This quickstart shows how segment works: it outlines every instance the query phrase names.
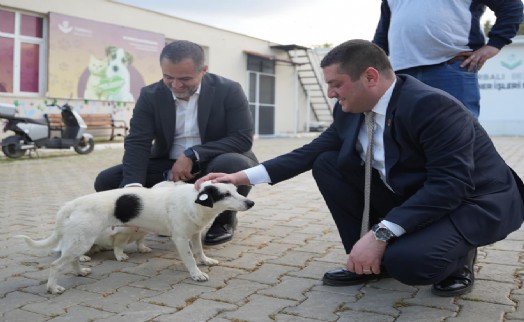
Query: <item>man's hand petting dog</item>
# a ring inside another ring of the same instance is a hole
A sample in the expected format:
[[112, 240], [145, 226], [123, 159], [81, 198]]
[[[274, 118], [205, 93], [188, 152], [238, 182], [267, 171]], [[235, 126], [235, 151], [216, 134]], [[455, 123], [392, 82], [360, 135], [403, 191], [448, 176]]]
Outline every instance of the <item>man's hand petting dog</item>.
[[195, 190], [199, 190], [201, 186], [205, 182], [210, 181], [213, 183], [219, 183], [217, 182], [226, 183], [231, 183], [236, 186], [245, 185], [251, 185], [247, 176], [243, 171], [240, 171], [232, 174], [220, 173], [210, 173], [203, 177], [202, 177], [195, 182]]

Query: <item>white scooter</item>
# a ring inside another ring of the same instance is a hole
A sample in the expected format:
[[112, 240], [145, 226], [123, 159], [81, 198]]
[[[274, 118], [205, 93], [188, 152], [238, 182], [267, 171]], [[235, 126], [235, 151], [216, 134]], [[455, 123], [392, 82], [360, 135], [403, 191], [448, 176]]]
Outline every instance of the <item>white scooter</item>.
[[[57, 149], [70, 149], [72, 146], [76, 152], [80, 154], [87, 154], [93, 151], [94, 147], [93, 135], [86, 133], [87, 126], [81, 116], [76, 112], [67, 103], [61, 106], [55, 104], [49, 105], [58, 107], [61, 111], [61, 117], [63, 125], [58, 128], [52, 128], [46, 113], [43, 120], [38, 120], [15, 116], [16, 112], [15, 106], [6, 104], [0, 104], [0, 118], [7, 120], [3, 130], [4, 132], [13, 131], [16, 135], [9, 136], [1, 141], [2, 151], [8, 158], [19, 158], [26, 154], [27, 150], [32, 150], [36, 152], [38, 148]], [[51, 137], [52, 133], [59, 131], [61, 137]]]

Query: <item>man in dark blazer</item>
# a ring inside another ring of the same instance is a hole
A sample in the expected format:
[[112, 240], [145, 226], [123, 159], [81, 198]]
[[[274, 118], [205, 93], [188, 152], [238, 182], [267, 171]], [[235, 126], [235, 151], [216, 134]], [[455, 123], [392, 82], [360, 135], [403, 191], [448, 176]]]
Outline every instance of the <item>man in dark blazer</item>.
[[[264, 162], [259, 166], [232, 174], [209, 174], [196, 182], [197, 186], [205, 180], [229, 181], [239, 185], [267, 182], [275, 184], [312, 169], [314, 177], [335, 221], [348, 257], [346, 268], [327, 272], [323, 277], [324, 284], [338, 286], [360, 284], [369, 280], [389, 276], [409, 285], [433, 284], [432, 292], [439, 296], [454, 296], [466, 293], [472, 289], [474, 278], [473, 266], [477, 247], [498, 241], [519, 228], [524, 219], [523, 186], [520, 179], [498, 154], [490, 138], [478, 122], [459, 101], [443, 91], [430, 87], [410, 76], [395, 74], [384, 51], [370, 42], [362, 40], [351, 40], [332, 49], [324, 58], [321, 64], [328, 87], [329, 96], [339, 100], [334, 109], [334, 122], [327, 130], [310, 143], [289, 153]], [[371, 184], [370, 229], [365, 229], [361, 237], [364, 202], [364, 163], [368, 138], [363, 121], [366, 113], [375, 113], [375, 129]]]
[[[94, 185], [97, 192], [117, 188], [139, 186], [150, 187], [164, 180], [192, 182], [199, 177], [212, 171], [233, 172], [248, 168], [259, 163], [251, 150], [253, 141], [253, 123], [246, 96], [238, 83], [208, 72], [203, 50], [200, 46], [191, 42], [180, 40], [166, 45], [160, 56], [160, 64], [164, 78], [157, 83], [147, 86], [142, 89], [131, 118], [129, 135], [125, 139], [124, 146], [125, 150], [122, 164], [104, 170], [97, 177]], [[237, 221], [235, 212], [227, 211], [218, 216], [205, 236], [204, 244], [218, 244], [228, 241], [232, 238]], [[239, 187], [239, 193], [246, 196], [251, 188]]]

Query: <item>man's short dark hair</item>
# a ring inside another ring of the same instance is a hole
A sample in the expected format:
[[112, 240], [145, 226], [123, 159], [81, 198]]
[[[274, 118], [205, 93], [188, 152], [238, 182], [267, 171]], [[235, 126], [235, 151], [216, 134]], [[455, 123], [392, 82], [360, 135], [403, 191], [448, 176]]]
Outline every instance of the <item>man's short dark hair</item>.
[[186, 40], [178, 40], [170, 43], [164, 47], [161, 53], [160, 58], [161, 63], [163, 59], [167, 59], [171, 62], [175, 64], [185, 59], [190, 58], [194, 62], [196, 70], [200, 71], [204, 68], [205, 64], [205, 56], [203, 48], [197, 44]]
[[380, 73], [392, 71], [392, 67], [386, 54], [380, 47], [366, 40], [358, 39], [354, 39], [345, 42], [335, 47], [322, 59], [321, 64], [322, 68], [335, 64], [340, 64], [340, 72], [348, 75], [353, 81], [357, 80], [368, 67], [372, 67], [378, 70]]

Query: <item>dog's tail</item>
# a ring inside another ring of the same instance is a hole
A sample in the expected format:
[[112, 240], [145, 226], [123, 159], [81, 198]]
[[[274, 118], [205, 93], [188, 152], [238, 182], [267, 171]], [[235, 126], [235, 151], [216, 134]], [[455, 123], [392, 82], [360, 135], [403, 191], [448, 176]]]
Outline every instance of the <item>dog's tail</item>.
[[31, 238], [27, 236], [23, 235], [18, 235], [12, 237], [16, 238], [23, 238], [27, 245], [28, 245], [33, 248], [46, 248], [48, 249], [56, 247], [59, 243], [60, 239], [58, 234], [55, 231], [52, 235], [45, 239], [39, 240], [34, 240]]
[[64, 224], [72, 214], [75, 209], [75, 205], [74, 200], [63, 205], [58, 212], [56, 218], [55, 228], [53, 234], [48, 237], [44, 239], [38, 240], [34, 240], [28, 236], [24, 235], [17, 235], [12, 238], [22, 238], [28, 246], [38, 249], [49, 249], [53, 248], [57, 251], [60, 251], [60, 247], [63, 236], [63, 231], [65, 231]]
[[62, 233], [60, 233], [63, 229], [63, 223], [66, 218], [70, 216], [74, 208], [71, 202], [68, 202], [58, 211], [55, 229], [52, 235], [44, 239], [38, 240], [34, 240], [28, 236], [22, 235], [17, 235], [12, 237], [17, 238], [23, 238], [27, 245], [33, 248], [42, 249], [48, 249], [55, 248], [58, 252], [60, 242], [62, 237]]

